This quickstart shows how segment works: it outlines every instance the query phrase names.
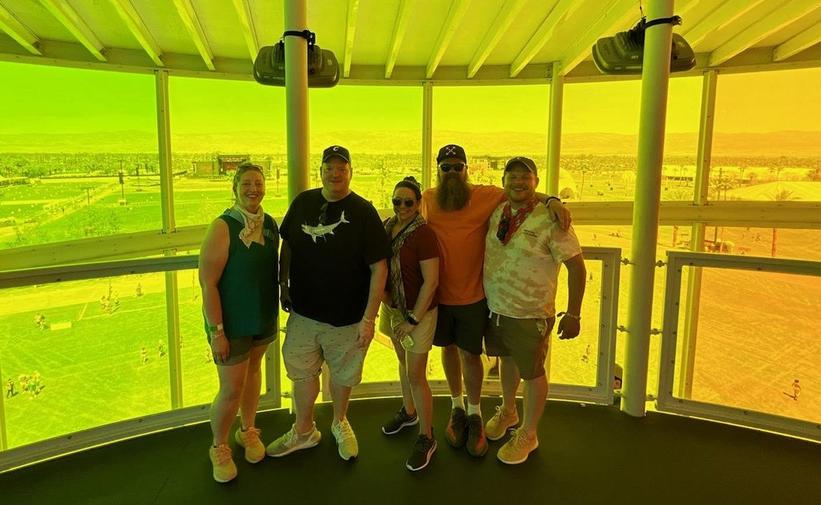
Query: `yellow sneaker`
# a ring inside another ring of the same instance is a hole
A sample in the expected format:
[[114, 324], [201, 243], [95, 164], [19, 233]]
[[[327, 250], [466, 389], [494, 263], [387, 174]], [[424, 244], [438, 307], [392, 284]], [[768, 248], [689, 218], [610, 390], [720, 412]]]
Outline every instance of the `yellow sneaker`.
[[519, 419], [517, 411], [515, 410], [511, 413], [506, 412], [502, 406], [496, 406], [496, 413], [486, 424], [486, 435], [488, 439], [493, 441], [501, 439], [506, 434], [508, 429], [519, 423]]
[[504, 463], [512, 465], [521, 463], [527, 460], [530, 453], [538, 447], [539, 443], [535, 435], [531, 440], [523, 428], [515, 429], [512, 436], [499, 450], [496, 457]]
[[281, 457], [296, 451], [313, 447], [319, 443], [321, 439], [321, 433], [313, 423], [310, 433], [302, 434], [298, 434], [294, 424], [291, 429], [268, 445], [266, 449], [267, 455], [273, 457]]
[[331, 430], [336, 440], [338, 447], [338, 452], [341, 458], [346, 461], [353, 457], [358, 457], [358, 442], [350, 424], [347, 419], [343, 419], [340, 423], [333, 422], [332, 424]]
[[252, 464], [257, 463], [265, 457], [265, 447], [260, 439], [261, 430], [254, 427], [250, 427], [245, 432], [238, 428], [235, 433], [235, 439], [238, 445], [245, 449], [245, 460]]
[[222, 444], [216, 447], [211, 447], [209, 451], [209, 455], [213, 468], [213, 476], [214, 480], [221, 483], [225, 483], [234, 479], [237, 474], [237, 469], [232, 457], [232, 451], [227, 445]]

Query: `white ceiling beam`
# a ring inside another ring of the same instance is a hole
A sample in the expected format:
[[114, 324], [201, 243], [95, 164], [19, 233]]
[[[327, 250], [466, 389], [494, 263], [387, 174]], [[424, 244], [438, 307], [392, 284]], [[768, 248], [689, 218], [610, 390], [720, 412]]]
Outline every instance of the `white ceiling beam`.
[[713, 67], [721, 64], [728, 60], [799, 19], [821, 8], [821, 4], [816, 0], [794, 0], [776, 9], [736, 35], [724, 44], [714, 50], [711, 54], [708, 66]]
[[357, 16], [359, 5], [359, 0], [348, 0], [346, 27], [346, 37], [343, 64], [343, 77], [346, 78], [350, 76], [350, 72], [353, 48], [355, 37]]
[[254, 62], [259, 51], [259, 45], [251, 11], [248, 0], [232, 0], [233, 5], [239, 19], [242, 33], [250, 55], [251, 61]]
[[438, 66], [470, 5], [471, 0], [454, 0], [449, 10], [447, 17], [434, 46], [434, 50], [426, 68], [426, 79], [432, 78]]
[[522, 50], [516, 57], [511, 65], [510, 76], [515, 77], [525, 68], [545, 45], [552, 36], [555, 30], [564, 18], [570, 15], [573, 11], [579, 7], [582, 2], [574, 0], [559, 0], [554, 6], [550, 12]]
[[165, 66], [161, 58], [162, 52], [158, 45], [136, 10], [130, 0], [110, 0], [115, 9], [137, 41], [157, 66]]
[[821, 22], [804, 31], [776, 47], [773, 51], [773, 61], [782, 61], [811, 47], [821, 42]]
[[601, 11], [600, 17], [591, 19], [590, 27], [585, 34], [577, 38], [575, 43], [571, 45], [561, 58], [561, 75], [565, 75], [571, 71], [591, 53], [591, 47], [599, 37], [615, 35], [615, 31], [623, 28], [623, 24], [628, 16], [632, 15], [636, 23], [640, 18], [637, 0], [613, 0]]
[[492, 25], [479, 45], [468, 67], [467, 78], [473, 78], [477, 73], [493, 50], [497, 45], [525, 4], [526, 0], [508, 0], [500, 10]]
[[38, 47], [40, 42], [38, 37], [34, 34], [14, 17], [14, 16], [0, 4], [0, 30], [6, 33], [28, 51], [33, 54], [40, 56], [42, 54]]
[[399, 51], [406, 32], [409, 16], [410, 8], [414, 0], [400, 0], [398, 14], [394, 26], [393, 35], [385, 67], [385, 78], [389, 79], [391, 76], [398, 57]]
[[[682, 30], [681, 34], [693, 48], [700, 43], [709, 35], [721, 30], [734, 21], [740, 18], [766, 0], [727, 0], [714, 10], [703, 19], [688, 30]], [[688, 27], [685, 21], [684, 28]]]
[[215, 68], [213, 61], [213, 54], [209, 46], [203, 30], [198, 18], [195, 10], [190, 0], [173, 0], [176, 9], [182, 21], [185, 28], [208, 69], [213, 71]]
[[70, 6], [66, 0], [40, 0], [41, 4], [89, 51], [97, 60], [105, 62], [106, 58], [102, 53], [104, 47], [93, 32], [74, 9]]

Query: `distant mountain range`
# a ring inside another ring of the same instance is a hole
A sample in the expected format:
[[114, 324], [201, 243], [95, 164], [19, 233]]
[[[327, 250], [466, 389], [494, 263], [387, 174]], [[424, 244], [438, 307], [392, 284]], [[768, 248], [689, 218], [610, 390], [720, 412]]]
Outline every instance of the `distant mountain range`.
[[[86, 134], [0, 134], [0, 153], [77, 152], [109, 153], [132, 152], [150, 152], [156, 150], [156, 137], [154, 133], [135, 131], [117, 131]], [[716, 133], [713, 145], [715, 155], [738, 156], [772, 156], [821, 157], [821, 131], [781, 131], [768, 133]], [[178, 152], [269, 153], [283, 152], [287, 149], [285, 136], [254, 132], [231, 134], [224, 133], [175, 135], [172, 139], [172, 150]], [[469, 154], [508, 155], [512, 153], [541, 153], [546, 151], [546, 137], [542, 134], [522, 132], [494, 132], [472, 133], [452, 131], [436, 131], [434, 135], [434, 146], [447, 143], [460, 143]], [[338, 131], [328, 133], [315, 131], [310, 142], [315, 149], [337, 143], [345, 145], [353, 152], [380, 154], [387, 153], [413, 153], [421, 150], [421, 135], [419, 131]], [[562, 152], [568, 154], [615, 155], [636, 155], [638, 136], [608, 133], [563, 134]], [[670, 155], [694, 155], [697, 145], [697, 133], [669, 133], [667, 137], [665, 152]]]

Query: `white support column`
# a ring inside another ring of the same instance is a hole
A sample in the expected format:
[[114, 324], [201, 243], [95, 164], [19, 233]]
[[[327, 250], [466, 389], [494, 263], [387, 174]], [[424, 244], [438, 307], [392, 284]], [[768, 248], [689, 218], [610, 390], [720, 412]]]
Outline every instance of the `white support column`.
[[[646, 392], [654, 284], [661, 179], [672, 32], [672, 24], [660, 24], [646, 30], [643, 63], [638, 159], [633, 216], [633, 237], [630, 259], [632, 263], [623, 388], [624, 395], [620, 409], [630, 415], [640, 417], [645, 415]], [[652, 0], [646, 3], [648, 20], [672, 16], [674, 0]]]
[[424, 190], [432, 187], [432, 119], [433, 85], [429, 80], [422, 83], [423, 98], [422, 137], [422, 186]]
[[[693, 203], [700, 206], [706, 204], [708, 196], [713, 134], [717, 79], [717, 73], [714, 69], [704, 73], [702, 88], [701, 113], [699, 127], [699, 133], [697, 167]], [[691, 267], [688, 274], [684, 332], [680, 336], [682, 353], [679, 360], [681, 367], [677, 389], [677, 397], [690, 399], [692, 392], [692, 383], [695, 358], [702, 277], [702, 267]], [[697, 252], [703, 251], [706, 225], [702, 222], [692, 224], [690, 250]]]
[[[309, 164], [310, 158], [309, 135], [308, 92], [307, 39], [297, 36], [285, 36], [285, 67], [287, 135], [288, 175], [288, 198], [290, 203], [299, 193], [309, 188]], [[307, 0], [290, 0], [285, 2], [284, 23], [285, 31], [302, 31], [307, 29]]]
[[550, 88], [550, 93], [548, 127], [548, 142], [546, 188], [547, 195], [558, 195], [559, 187], [560, 153], [561, 147], [561, 130], [563, 107], [563, 93], [564, 79], [560, 72], [561, 68], [560, 62], [554, 61], [552, 65]]
[[[155, 70], [155, 77], [158, 144], [163, 233], [167, 234], [175, 232], [175, 224], [173, 190], [173, 175], [170, 134], [169, 94], [168, 70]], [[168, 344], [170, 397], [172, 409], [180, 409], [183, 405], [182, 377], [180, 347], [180, 333], [178, 287], [177, 271], [165, 272], [166, 311]], [[175, 256], [176, 250], [165, 250], [167, 256]]]

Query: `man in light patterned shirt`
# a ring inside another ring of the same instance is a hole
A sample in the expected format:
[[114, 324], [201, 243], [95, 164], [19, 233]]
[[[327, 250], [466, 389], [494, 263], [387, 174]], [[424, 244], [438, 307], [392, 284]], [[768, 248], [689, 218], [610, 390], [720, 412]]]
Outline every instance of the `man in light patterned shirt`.
[[586, 280], [586, 271], [578, 240], [572, 227], [564, 231], [552, 220], [548, 210], [536, 200], [535, 189], [539, 182], [535, 163], [528, 158], [518, 157], [506, 162], [503, 183], [507, 201], [500, 204], [491, 217], [486, 242], [484, 269], [484, 287], [490, 312], [489, 326], [486, 332], [486, 346], [488, 355], [501, 357], [500, 371], [503, 393], [503, 403], [486, 425], [487, 438], [494, 441], [502, 438], [508, 429], [520, 422], [514, 399], [520, 380], [524, 380], [524, 418], [521, 426], [497, 453], [498, 459], [507, 464], [523, 463], [532, 451], [538, 447], [537, 426], [545, 406], [548, 384], [544, 366], [549, 336], [555, 320], [555, 299], [559, 267], [564, 263], [568, 269], [568, 305], [559, 324], [558, 333], [560, 339], [574, 339], [580, 332], [580, 311]]

